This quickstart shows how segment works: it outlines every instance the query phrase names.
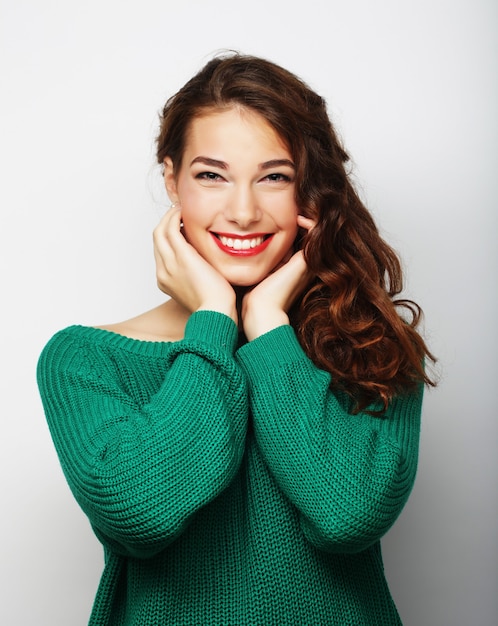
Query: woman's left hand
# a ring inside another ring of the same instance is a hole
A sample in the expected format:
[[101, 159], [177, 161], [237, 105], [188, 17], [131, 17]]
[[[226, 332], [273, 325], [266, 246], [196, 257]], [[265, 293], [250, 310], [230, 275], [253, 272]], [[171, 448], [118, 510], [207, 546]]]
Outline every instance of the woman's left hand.
[[[309, 282], [311, 277], [304, 259], [303, 251], [299, 250], [282, 266], [272, 273], [245, 295], [243, 299], [241, 312], [244, 331], [247, 338], [250, 341], [267, 332], [279, 326], [289, 324], [288, 311], [296, 299], [302, 292]], [[310, 230], [316, 223], [312, 220], [299, 215], [297, 220], [300, 227]]]

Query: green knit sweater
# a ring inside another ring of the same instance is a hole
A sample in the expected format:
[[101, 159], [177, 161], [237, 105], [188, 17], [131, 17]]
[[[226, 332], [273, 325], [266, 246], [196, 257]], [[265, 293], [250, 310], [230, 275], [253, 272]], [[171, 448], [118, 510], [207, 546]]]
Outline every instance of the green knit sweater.
[[401, 624], [384, 577], [379, 539], [393, 523], [408, 498], [416, 471], [422, 391], [394, 400], [385, 418], [348, 414], [341, 399], [329, 390], [330, 377], [307, 358], [290, 326], [282, 326], [239, 348], [236, 324], [223, 314], [203, 310], [190, 316], [183, 340], [171, 343], [137, 341], [100, 329], [73, 326], [56, 334], [45, 347], [39, 362], [38, 381], [50, 429], [68, 484], [105, 549], [105, 567], [90, 620], [91, 626], [363, 626]]

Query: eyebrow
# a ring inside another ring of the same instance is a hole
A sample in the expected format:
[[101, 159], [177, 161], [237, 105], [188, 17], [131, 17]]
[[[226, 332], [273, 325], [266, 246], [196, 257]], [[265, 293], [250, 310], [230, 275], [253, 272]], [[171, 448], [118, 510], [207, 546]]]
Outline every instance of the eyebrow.
[[191, 161], [191, 166], [196, 163], [202, 163], [202, 164], [226, 170], [228, 169], [228, 164], [222, 161], [202, 156], [198, 156]]
[[286, 166], [295, 169], [294, 163], [288, 159], [274, 159], [263, 163], [259, 165], [259, 169], [263, 170], [266, 169], [270, 169], [276, 167]]
[[[219, 160], [208, 157], [202, 156], [198, 156], [193, 159], [190, 165], [197, 163], [201, 163], [212, 167], [216, 167], [225, 170], [230, 169], [227, 163]], [[259, 170], [263, 170], [270, 169], [275, 167], [286, 166], [295, 169], [295, 165], [291, 160], [287, 159], [273, 159], [262, 163], [258, 165]]]

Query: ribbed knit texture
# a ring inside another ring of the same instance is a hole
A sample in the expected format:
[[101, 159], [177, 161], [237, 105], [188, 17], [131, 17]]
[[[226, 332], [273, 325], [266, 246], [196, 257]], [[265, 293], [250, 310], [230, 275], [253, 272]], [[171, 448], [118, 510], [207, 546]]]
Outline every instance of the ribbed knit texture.
[[183, 341], [168, 343], [138, 341], [99, 329], [73, 326], [56, 334], [42, 351], [37, 376], [50, 430], [69, 486], [104, 546], [107, 560], [90, 621], [91, 626], [388, 626], [401, 624], [385, 581], [379, 539], [393, 523], [407, 499], [415, 477], [422, 391], [394, 401], [386, 418], [348, 414], [341, 400], [329, 390], [330, 376], [316, 368], [302, 350], [291, 327], [282, 326], [237, 349], [237, 328], [230, 318], [206, 310], [191, 315]]

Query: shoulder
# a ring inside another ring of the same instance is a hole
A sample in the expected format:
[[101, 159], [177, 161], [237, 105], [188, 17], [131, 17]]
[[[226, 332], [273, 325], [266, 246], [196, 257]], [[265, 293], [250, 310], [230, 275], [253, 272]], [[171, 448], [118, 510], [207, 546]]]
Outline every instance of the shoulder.
[[115, 334], [139, 341], [156, 342], [172, 342], [181, 340], [184, 336], [185, 327], [189, 317], [190, 313], [184, 309], [173, 300], [170, 300], [157, 307], [130, 319], [121, 322], [96, 326], [96, 329], [108, 331]]
[[91, 352], [93, 361], [100, 351], [99, 346], [106, 343], [106, 333], [96, 328], [79, 325], [73, 325], [58, 331], [48, 340], [39, 357], [37, 369], [38, 377], [58, 371], [82, 371], [83, 365]]
[[71, 370], [84, 368], [86, 363], [107, 360], [119, 352], [136, 353], [144, 357], [164, 356], [173, 342], [183, 339], [185, 326], [190, 315], [169, 301], [156, 308], [126, 321], [111, 324], [95, 326], [72, 325], [59, 331], [52, 336], [43, 349], [38, 362], [38, 371]]

